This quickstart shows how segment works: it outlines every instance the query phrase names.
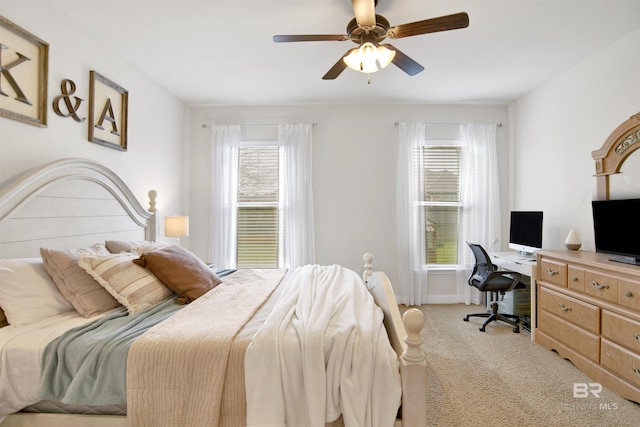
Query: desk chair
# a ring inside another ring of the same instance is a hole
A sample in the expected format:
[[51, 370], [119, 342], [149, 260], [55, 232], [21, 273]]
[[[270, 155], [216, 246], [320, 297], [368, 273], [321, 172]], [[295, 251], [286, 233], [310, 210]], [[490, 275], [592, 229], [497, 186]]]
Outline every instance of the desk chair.
[[481, 245], [469, 243], [467, 242], [475, 257], [476, 261], [473, 271], [468, 280], [469, 285], [475, 287], [482, 292], [491, 293], [491, 312], [476, 313], [467, 315], [463, 320], [468, 321], [470, 317], [482, 317], [487, 319], [479, 329], [484, 332], [487, 325], [491, 322], [498, 320], [507, 323], [513, 327], [513, 333], [520, 333], [519, 322], [519, 316], [511, 314], [498, 313], [498, 304], [499, 298], [503, 299], [506, 292], [519, 288], [525, 288], [524, 284], [520, 282], [521, 274], [516, 272], [507, 270], [499, 270], [497, 266], [492, 263], [490, 257]]

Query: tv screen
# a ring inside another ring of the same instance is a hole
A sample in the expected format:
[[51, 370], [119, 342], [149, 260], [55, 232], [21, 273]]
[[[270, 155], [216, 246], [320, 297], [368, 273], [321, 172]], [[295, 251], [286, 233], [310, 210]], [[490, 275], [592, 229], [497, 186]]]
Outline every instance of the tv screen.
[[510, 219], [510, 227], [509, 248], [516, 250], [523, 254], [530, 254], [537, 250], [542, 248], [542, 235], [543, 211], [512, 211]]
[[610, 259], [614, 261], [640, 265], [640, 222], [637, 218], [640, 213], [640, 199], [622, 199], [618, 200], [608, 200], [592, 201], [595, 246], [597, 252], [619, 255]]

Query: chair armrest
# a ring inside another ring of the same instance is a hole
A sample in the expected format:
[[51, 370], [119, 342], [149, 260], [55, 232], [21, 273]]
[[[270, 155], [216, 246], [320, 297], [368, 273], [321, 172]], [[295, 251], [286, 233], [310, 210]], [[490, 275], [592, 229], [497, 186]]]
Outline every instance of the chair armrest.
[[521, 279], [522, 275], [521, 273], [509, 270], [498, 270], [491, 273], [490, 274], [487, 280], [488, 282], [492, 277], [501, 276], [505, 277], [508, 276], [512, 276], [514, 277], [508, 277], [512, 279], [511, 285], [505, 292], [513, 290], [517, 286]]

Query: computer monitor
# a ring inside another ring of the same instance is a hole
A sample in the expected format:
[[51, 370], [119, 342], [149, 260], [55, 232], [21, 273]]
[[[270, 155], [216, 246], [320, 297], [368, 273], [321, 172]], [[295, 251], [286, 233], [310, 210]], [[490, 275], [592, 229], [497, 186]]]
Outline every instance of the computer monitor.
[[543, 211], [512, 211], [510, 218], [510, 225], [509, 248], [515, 250], [524, 255], [532, 254], [533, 252], [542, 248], [542, 235]]

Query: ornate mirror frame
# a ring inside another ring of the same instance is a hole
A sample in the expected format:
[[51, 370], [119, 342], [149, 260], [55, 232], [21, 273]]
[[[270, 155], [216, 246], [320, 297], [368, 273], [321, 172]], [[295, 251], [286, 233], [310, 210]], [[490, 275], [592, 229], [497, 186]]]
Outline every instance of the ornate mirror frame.
[[595, 161], [597, 184], [597, 196], [598, 200], [608, 200], [610, 197], [610, 175], [619, 173], [622, 165], [626, 159], [635, 151], [640, 149], [640, 111], [618, 126], [609, 136], [601, 148], [592, 152], [592, 157]]

